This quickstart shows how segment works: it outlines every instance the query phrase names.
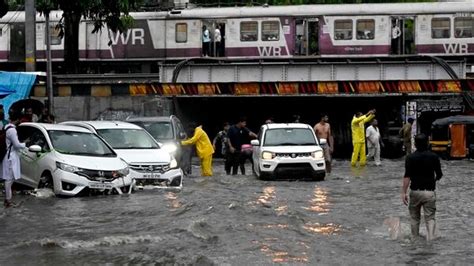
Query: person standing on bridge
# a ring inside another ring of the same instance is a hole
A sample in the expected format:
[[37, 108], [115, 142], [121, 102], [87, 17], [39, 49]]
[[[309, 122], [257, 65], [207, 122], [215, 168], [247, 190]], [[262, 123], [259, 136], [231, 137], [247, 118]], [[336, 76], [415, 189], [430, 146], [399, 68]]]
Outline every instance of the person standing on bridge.
[[214, 56], [217, 57], [221, 56], [220, 51], [221, 53], [221, 40], [222, 38], [220, 29], [221, 29], [220, 25], [217, 25], [214, 32]]
[[212, 167], [212, 158], [214, 151], [213, 146], [206, 132], [202, 129], [202, 125], [196, 126], [196, 123], [190, 123], [188, 130], [194, 130], [194, 135], [190, 138], [181, 142], [182, 145], [196, 145], [196, 150], [197, 154], [201, 161], [201, 176], [213, 176]]
[[210, 44], [211, 38], [210, 40], [210, 35], [209, 31], [205, 25], [203, 26], [202, 43], [202, 53], [204, 57], [208, 57], [209, 55], [210, 48]]
[[359, 160], [361, 166], [366, 166], [366, 155], [365, 132], [365, 124], [374, 118], [375, 114], [375, 109], [369, 111], [365, 116], [360, 112], [356, 112], [351, 122], [351, 126], [353, 147], [353, 151], [351, 160], [351, 164], [354, 168]]
[[[427, 231], [427, 240], [433, 240], [436, 226], [435, 220], [436, 204], [436, 182], [442, 178], [443, 174], [441, 169], [439, 157], [428, 149], [428, 138], [423, 134], [419, 134], [415, 138], [416, 151], [406, 157], [405, 168], [401, 195], [403, 203], [408, 206], [411, 219], [411, 232], [414, 237], [419, 236], [419, 230], [421, 214], [421, 209], [423, 206], [424, 215]], [[409, 201], [407, 191], [409, 186], [410, 188]]]

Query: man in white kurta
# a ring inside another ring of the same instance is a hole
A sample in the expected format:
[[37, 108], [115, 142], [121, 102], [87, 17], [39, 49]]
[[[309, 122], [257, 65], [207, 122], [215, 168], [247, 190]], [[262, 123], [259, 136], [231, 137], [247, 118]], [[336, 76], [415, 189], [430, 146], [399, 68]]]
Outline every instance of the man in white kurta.
[[19, 117], [15, 114], [10, 114], [10, 123], [5, 126], [6, 132], [6, 143], [7, 151], [3, 159], [1, 167], [2, 178], [5, 180], [5, 197], [4, 206], [9, 208], [12, 204], [12, 192], [11, 188], [14, 181], [20, 179], [21, 175], [20, 162], [20, 158], [19, 151], [26, 147], [25, 143], [20, 143], [17, 132], [16, 126], [19, 122]]
[[378, 122], [374, 118], [371, 124], [366, 130], [366, 137], [367, 141], [368, 153], [367, 158], [374, 158], [375, 163], [377, 166], [381, 165], [380, 155], [381, 151], [381, 144], [380, 146], [381, 141], [381, 137], [378, 126]]

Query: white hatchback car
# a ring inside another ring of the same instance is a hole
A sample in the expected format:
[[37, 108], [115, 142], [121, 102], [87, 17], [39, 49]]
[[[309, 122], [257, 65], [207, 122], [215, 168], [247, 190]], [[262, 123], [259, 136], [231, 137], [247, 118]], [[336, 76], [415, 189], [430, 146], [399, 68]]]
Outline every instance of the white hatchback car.
[[20, 141], [26, 141], [27, 149], [22, 150], [20, 155], [21, 161], [21, 178], [15, 182], [33, 188], [51, 188], [56, 195], [73, 196], [78, 194], [107, 193], [115, 193], [119, 194], [131, 192], [132, 179], [129, 175], [129, 168], [126, 162], [118, 157], [111, 147], [101, 138], [87, 130], [81, 128], [55, 124], [23, 123], [17, 128]]
[[323, 151], [320, 145], [324, 145], [326, 141], [325, 139], [318, 140], [312, 127], [306, 124], [297, 123], [283, 124], [278, 124], [266, 124], [261, 127], [258, 140], [252, 140], [253, 150], [253, 161], [254, 173], [261, 179], [267, 179], [280, 177], [285, 178], [291, 176], [321, 180], [324, 180], [326, 173], [324, 156]]
[[178, 163], [173, 156], [163, 149], [161, 149], [158, 143], [147, 131], [140, 127], [131, 123], [115, 121], [71, 121], [61, 123], [63, 124], [82, 127], [96, 133], [104, 139], [114, 150], [117, 154], [129, 164], [130, 170], [130, 175], [135, 181], [134, 187], [139, 188], [143, 188], [147, 186], [182, 188], [183, 171], [178, 167]]

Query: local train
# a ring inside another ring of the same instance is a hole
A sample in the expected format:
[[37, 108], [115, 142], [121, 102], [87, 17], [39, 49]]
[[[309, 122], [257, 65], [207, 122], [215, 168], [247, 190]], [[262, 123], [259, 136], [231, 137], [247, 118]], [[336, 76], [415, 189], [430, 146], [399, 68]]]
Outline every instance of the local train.
[[[203, 26], [207, 27], [212, 39], [215, 28], [219, 25], [222, 38], [220, 50], [211, 44], [211, 55], [229, 59], [236, 58], [265, 58], [269, 57], [294, 58], [314, 57], [321, 58], [384, 57], [403, 55], [417, 55], [452, 56], [468, 58], [474, 54], [474, 3], [469, 2], [441, 3], [408, 3], [323, 5], [273, 6], [212, 8], [195, 8], [167, 11], [130, 13], [134, 18], [134, 25], [122, 34], [111, 32], [106, 28], [96, 33], [91, 33], [95, 22], [85, 19], [80, 23], [79, 50], [80, 61], [120, 62], [125, 61], [153, 62], [162, 60], [195, 58], [203, 56]], [[0, 21], [0, 62], [24, 62], [25, 48], [25, 12], [9, 12]], [[60, 61], [64, 54], [64, 40], [59, 35], [56, 26], [63, 14], [59, 11], [52, 11], [51, 16], [51, 39], [53, 60]], [[44, 17], [38, 15], [36, 25], [36, 55], [38, 61], [45, 61], [45, 26]]]

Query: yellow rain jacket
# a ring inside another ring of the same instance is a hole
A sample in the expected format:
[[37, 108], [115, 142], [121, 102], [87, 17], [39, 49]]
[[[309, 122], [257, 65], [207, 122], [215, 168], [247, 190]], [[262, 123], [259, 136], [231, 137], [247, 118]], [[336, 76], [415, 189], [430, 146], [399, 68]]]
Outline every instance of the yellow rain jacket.
[[351, 123], [352, 135], [352, 142], [355, 143], [365, 143], [365, 127], [364, 125], [375, 117], [374, 113], [369, 115], [370, 116], [363, 115], [359, 117], [354, 116]]
[[202, 126], [198, 126], [200, 127], [196, 127], [194, 133], [193, 137], [181, 142], [182, 145], [191, 145], [195, 144], [198, 157], [200, 158], [204, 158], [213, 154], [214, 152], [213, 146], [207, 134], [202, 128]]

